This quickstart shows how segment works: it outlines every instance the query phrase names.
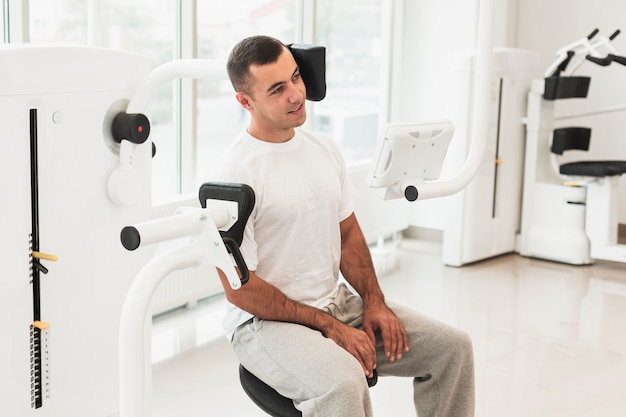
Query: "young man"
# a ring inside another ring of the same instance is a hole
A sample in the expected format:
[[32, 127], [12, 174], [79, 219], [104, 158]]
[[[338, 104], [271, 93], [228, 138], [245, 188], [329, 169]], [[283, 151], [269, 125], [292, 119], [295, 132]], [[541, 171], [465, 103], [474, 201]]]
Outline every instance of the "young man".
[[[471, 342], [465, 333], [385, 300], [375, 274], [369, 251], [354, 213], [343, 158], [333, 140], [297, 129], [306, 119], [306, 89], [293, 56], [281, 42], [270, 37], [256, 36], [242, 40], [232, 51], [226, 66], [239, 104], [250, 113], [250, 124], [222, 156], [211, 179], [249, 184], [256, 193], [256, 203], [245, 230], [241, 251], [250, 271], [250, 281], [236, 292], [219, 273], [230, 305], [224, 322], [237, 357], [244, 367], [288, 398], [308, 417], [360, 417], [373, 415], [366, 378], [376, 369], [379, 376], [395, 375], [413, 378], [415, 407], [420, 417], [472, 416], [474, 407], [473, 356]], [[338, 280], [340, 272], [356, 293]]]

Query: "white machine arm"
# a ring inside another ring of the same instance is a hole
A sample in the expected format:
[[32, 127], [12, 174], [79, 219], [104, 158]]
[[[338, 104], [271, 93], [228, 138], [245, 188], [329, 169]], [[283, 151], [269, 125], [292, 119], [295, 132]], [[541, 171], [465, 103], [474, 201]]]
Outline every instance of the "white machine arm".
[[120, 417], [148, 417], [150, 408], [150, 385], [151, 375], [150, 356], [147, 343], [150, 326], [147, 322], [150, 318], [149, 311], [152, 297], [159, 284], [172, 272], [192, 267], [197, 267], [207, 262], [221, 269], [227, 275], [231, 288], [240, 288], [242, 284], [229, 256], [217, 228], [228, 224], [237, 214], [223, 207], [211, 209], [191, 208], [179, 208], [174, 216], [126, 227], [122, 230], [121, 239], [123, 244], [129, 251], [143, 246], [175, 239], [187, 238], [181, 245], [166, 251], [155, 257], [142, 268], [131, 285], [124, 302], [120, 320], [119, 340], [120, 402]]
[[152, 296], [159, 283], [172, 272], [191, 267], [198, 267], [204, 255], [205, 246], [192, 243], [178, 248], [172, 249], [153, 259], [144, 266], [133, 282], [126, 297], [121, 314], [119, 334], [119, 373], [120, 417], [148, 417], [150, 412], [151, 384], [151, 369], [149, 345], [150, 323], [151, 318], [148, 313]]
[[[481, 164], [485, 151], [488, 135], [490, 96], [490, 83], [493, 48], [493, 20], [494, 0], [481, 0], [479, 4], [479, 17], [475, 77], [474, 82], [473, 113], [471, 139], [471, 148], [468, 156], [461, 170], [451, 179], [432, 181], [420, 176], [411, 178], [404, 175], [391, 185], [376, 185], [373, 176], [377, 168], [375, 165], [370, 172], [369, 185], [374, 188], [387, 188], [385, 199], [405, 197], [410, 201], [441, 197], [456, 193], [466, 187], [473, 178]], [[442, 146], [432, 146], [431, 152], [421, 156], [420, 161], [429, 160], [429, 158], [440, 159]], [[398, 158], [401, 170], [409, 171], [416, 162]], [[381, 160], [387, 157], [383, 146], [379, 146], [378, 160], [375, 164], [380, 166]], [[428, 136], [432, 135], [432, 127], [426, 123], [424, 133]], [[415, 136], [415, 131], [406, 131], [408, 135]], [[385, 140], [384, 134], [378, 140]]]
[[154, 69], [144, 80], [132, 96], [128, 104], [127, 113], [140, 113], [145, 111], [149, 102], [159, 89], [166, 83], [175, 79], [182, 78], [217, 80], [227, 79], [226, 64], [225, 60], [191, 59], [181, 59], [165, 63]]
[[[132, 283], [125, 299], [121, 314], [119, 335], [120, 417], [147, 417], [149, 412], [151, 371], [149, 347], [150, 323], [150, 301], [159, 284], [172, 272], [202, 265], [212, 265], [224, 272], [232, 289], [239, 289], [249, 279], [249, 271], [239, 251], [239, 245], [242, 241], [244, 229], [255, 203], [255, 196], [252, 188], [244, 184], [218, 183], [207, 183], [200, 186], [199, 197], [202, 208], [180, 207], [173, 216], [124, 227], [120, 235], [123, 246], [131, 251], [150, 244], [172, 242], [169, 249], [158, 254], [142, 268]], [[234, 268], [229, 251], [237, 264], [239, 273]]]
[[[174, 216], [150, 221], [122, 228], [121, 240], [124, 247], [129, 250], [134, 250], [141, 246], [182, 238], [189, 238], [186, 246], [204, 246], [202, 258], [206, 258], [209, 263], [219, 268], [225, 273], [232, 288], [237, 289], [241, 287], [241, 279], [234, 268], [226, 247], [229, 241], [225, 243], [217, 229], [227, 230], [237, 221], [237, 202], [222, 202], [221, 207], [213, 207], [204, 209], [196, 208], [179, 208]], [[241, 274], [246, 274], [248, 269], [244, 269]], [[230, 248], [232, 252], [238, 249]], [[229, 208], [228, 203], [232, 203]], [[237, 261], [238, 256], [234, 256]]]
[[139, 183], [137, 179], [138, 174], [133, 167], [133, 159], [137, 146], [143, 144], [148, 138], [150, 126], [146, 114], [149, 101], [164, 84], [175, 79], [184, 78], [216, 80], [227, 79], [226, 63], [222, 60], [185, 59], [168, 62], [154, 69], [143, 81], [130, 99], [126, 112], [120, 113], [114, 120], [112, 129], [114, 138], [119, 144], [119, 165], [110, 175], [107, 188], [110, 199], [119, 205], [130, 205], [134, 203], [138, 194], [136, 190]]

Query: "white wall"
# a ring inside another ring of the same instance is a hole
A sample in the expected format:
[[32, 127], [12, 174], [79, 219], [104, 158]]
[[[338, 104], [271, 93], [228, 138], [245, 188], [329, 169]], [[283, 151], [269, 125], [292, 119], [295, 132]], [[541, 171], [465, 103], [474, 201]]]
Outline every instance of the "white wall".
[[[460, 75], [454, 72], [454, 60], [474, 51], [477, 27], [478, 0], [442, 0], [438, 1], [416, 0], [399, 1], [401, 8], [397, 24], [401, 31], [396, 36], [395, 66], [393, 82], [390, 119], [395, 122], [457, 117], [459, 94], [452, 88], [454, 77], [458, 83]], [[620, 0], [495, 0], [494, 46], [521, 48], [540, 52], [542, 59], [542, 67], [546, 67], [553, 61], [557, 49], [586, 35], [597, 27], [609, 35], [620, 26], [626, 32], [626, 24], [621, 18], [626, 15], [626, 2]], [[592, 77], [589, 99], [557, 104], [559, 114], [588, 110], [598, 107], [626, 104], [626, 67], [616, 64], [605, 68], [589, 63], [581, 67], [579, 71]], [[590, 154], [579, 156], [594, 159], [609, 158], [626, 160], [626, 138], [622, 139], [619, 132], [624, 130], [626, 111], [612, 115], [568, 121], [567, 125], [581, 124], [593, 128]], [[410, 224], [416, 226], [443, 230], [446, 198], [413, 203]], [[619, 220], [626, 224], [626, 180], [622, 179]], [[613, 44], [622, 54], [626, 54], [626, 34], [622, 33]], [[453, 175], [455, 167], [447, 167]]]

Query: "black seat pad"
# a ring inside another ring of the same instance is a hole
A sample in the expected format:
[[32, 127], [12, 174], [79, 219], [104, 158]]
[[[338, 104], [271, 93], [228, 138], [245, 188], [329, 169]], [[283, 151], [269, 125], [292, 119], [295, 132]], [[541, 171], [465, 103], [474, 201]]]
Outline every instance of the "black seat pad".
[[584, 161], [567, 163], [560, 166], [560, 173], [564, 175], [579, 176], [604, 177], [605, 176], [618, 176], [626, 173], [626, 161], [610, 160], [606, 160], [604, 161]]
[[246, 393], [262, 410], [271, 415], [277, 417], [293, 417], [302, 416], [301, 412], [295, 408], [292, 400], [281, 395], [272, 388], [267, 385], [251, 373], [240, 364], [239, 370], [241, 385]]

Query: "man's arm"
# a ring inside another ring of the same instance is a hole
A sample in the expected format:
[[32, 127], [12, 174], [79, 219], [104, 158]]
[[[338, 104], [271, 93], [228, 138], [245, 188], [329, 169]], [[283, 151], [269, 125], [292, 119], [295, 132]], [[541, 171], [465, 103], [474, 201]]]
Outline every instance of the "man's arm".
[[322, 310], [295, 301], [251, 271], [249, 281], [238, 290], [233, 290], [230, 286], [224, 273], [218, 269], [218, 273], [226, 294], [226, 298], [229, 302], [261, 319], [297, 323], [319, 331], [326, 337], [331, 339], [354, 356], [361, 364], [367, 376], [372, 376], [376, 361], [374, 344], [365, 332], [344, 324]]
[[340, 268], [343, 276], [362, 297], [364, 306], [362, 327], [374, 344], [375, 342], [375, 332], [379, 331], [383, 341], [386, 355], [392, 361], [402, 358], [402, 353], [409, 350], [408, 339], [404, 328], [396, 316], [386, 305], [384, 295], [380, 287], [376, 276], [369, 249], [354, 213], [352, 213], [349, 217], [340, 223], [341, 237], [342, 246]]

